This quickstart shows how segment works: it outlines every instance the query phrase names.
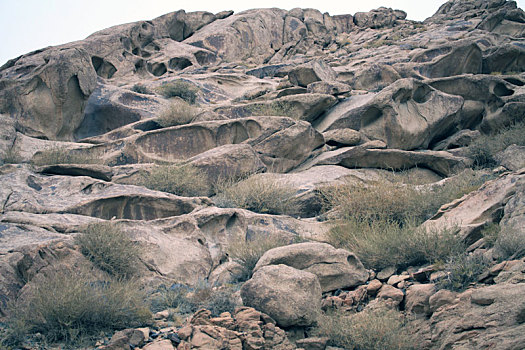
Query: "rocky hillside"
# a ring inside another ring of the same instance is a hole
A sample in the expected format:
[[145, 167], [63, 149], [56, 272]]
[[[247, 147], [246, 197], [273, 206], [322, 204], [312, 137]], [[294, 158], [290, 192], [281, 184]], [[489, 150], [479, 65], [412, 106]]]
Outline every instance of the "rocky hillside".
[[38, 50], [8, 61], [0, 70], [0, 311], [3, 346], [15, 349], [51, 348], [73, 343], [77, 348], [124, 349], [493, 349], [524, 349], [525, 341], [525, 13], [511, 0], [450, 0], [424, 22], [407, 21], [405, 12], [382, 7], [371, 12], [332, 16], [313, 9], [255, 9], [239, 13], [173, 12], [152, 20], [119, 25], [95, 33], [83, 40]]

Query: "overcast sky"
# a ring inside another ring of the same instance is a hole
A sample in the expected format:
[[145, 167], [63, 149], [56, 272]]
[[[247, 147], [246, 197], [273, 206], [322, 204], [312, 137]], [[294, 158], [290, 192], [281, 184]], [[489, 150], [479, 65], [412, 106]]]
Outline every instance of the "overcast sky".
[[[28, 52], [51, 45], [56, 45], [82, 39], [94, 32], [114, 25], [136, 21], [152, 19], [163, 14], [181, 9], [188, 11], [204, 10], [215, 13], [224, 10], [233, 10], [237, 12], [252, 8], [277, 7], [289, 10], [294, 7], [313, 8], [332, 14], [353, 14], [359, 11], [365, 11], [382, 6], [405, 10], [409, 19], [422, 20], [432, 15], [446, 0], [330, 0], [326, 1], [314, 0], [206, 0], [187, 1], [167, 0], [6, 0], [0, 0], [0, 65], [4, 64], [7, 60]], [[525, 0], [518, 0], [518, 5], [524, 9]]]

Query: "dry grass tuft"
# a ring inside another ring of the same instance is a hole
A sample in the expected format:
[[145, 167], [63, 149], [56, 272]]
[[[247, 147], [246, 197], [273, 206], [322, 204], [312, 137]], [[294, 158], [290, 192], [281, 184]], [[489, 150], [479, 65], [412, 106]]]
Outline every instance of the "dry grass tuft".
[[342, 347], [348, 350], [404, 350], [415, 349], [414, 340], [405, 327], [405, 321], [400, 313], [393, 310], [381, 309], [367, 310], [354, 314], [347, 315], [342, 312], [338, 312], [321, 316], [316, 331], [317, 335], [329, 338], [329, 343], [333, 346]]
[[105, 223], [92, 224], [87, 226], [83, 233], [76, 237], [76, 241], [79, 245], [83, 254], [99, 268], [118, 278], [128, 278], [132, 276], [136, 273], [136, 267], [140, 260], [140, 251], [137, 245], [131, 240], [127, 234], [118, 228], [115, 224]]
[[207, 175], [198, 168], [191, 165], [160, 165], [152, 169], [150, 173], [143, 175], [142, 185], [150, 189], [166, 192], [182, 196], [186, 196], [190, 197], [195, 196], [207, 196], [209, 193], [208, 179]]
[[232, 208], [241, 208], [264, 214], [287, 214], [292, 215], [298, 211], [298, 204], [295, 198], [296, 190], [287, 183], [257, 174], [236, 182], [234, 181], [226, 181], [220, 182], [216, 187], [217, 195], [213, 198], [218, 207]]
[[26, 338], [31, 334], [40, 333], [50, 342], [65, 341], [73, 344], [87, 341], [103, 332], [109, 332], [119, 329], [143, 326], [151, 320], [151, 314], [147, 306], [144, 302], [144, 294], [140, 285], [133, 281], [117, 280], [101, 280], [86, 271], [63, 271], [33, 285], [28, 299], [17, 303], [8, 322], [9, 327], [19, 327], [11, 332], [20, 332], [16, 335], [12, 333], [10, 339], [3, 340], [5, 344], [9, 343], [13, 344]]
[[182, 100], [175, 100], [161, 112], [157, 120], [158, 124], [163, 127], [168, 127], [187, 124], [192, 122], [199, 113], [200, 112], [199, 108], [192, 106], [186, 102]]

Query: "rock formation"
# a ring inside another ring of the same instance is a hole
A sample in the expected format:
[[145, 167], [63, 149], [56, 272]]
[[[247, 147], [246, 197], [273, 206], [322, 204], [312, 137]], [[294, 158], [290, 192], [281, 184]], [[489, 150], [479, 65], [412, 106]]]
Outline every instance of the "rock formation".
[[[155, 339], [136, 330], [126, 330], [100, 346], [105, 349], [224, 349], [325, 349], [328, 340], [309, 335], [322, 309], [347, 308], [357, 312], [383, 302], [397, 310], [417, 315], [412, 327], [425, 349], [464, 348], [518, 349], [524, 346], [523, 258], [512, 257], [498, 264], [462, 293], [437, 289], [437, 266], [418, 266], [380, 271], [367, 270], [355, 253], [320, 242], [296, 243], [300, 240], [325, 242], [335, 213], [326, 210], [322, 193], [326, 186], [351, 182], [363, 186], [388, 179], [392, 172], [404, 171], [426, 179], [435, 187], [479, 161], [467, 148], [477, 140], [525, 121], [525, 13], [511, 0], [450, 0], [424, 22], [407, 21], [405, 12], [384, 7], [365, 13], [330, 15], [314, 9], [255, 9], [237, 13], [228, 10], [220, 13], [175, 11], [158, 18], [106, 28], [80, 41], [34, 51], [8, 61], [0, 70], [0, 317], [9, 314], [8, 304], [31, 292], [33, 285], [56, 270], [89, 263], [74, 239], [88, 224], [107, 222], [118, 225], [143, 252], [136, 264], [142, 283], [151, 286], [181, 284], [194, 287], [207, 280], [219, 286], [237, 282], [244, 269], [228, 250], [234, 241], [256, 241], [261, 237], [276, 237], [294, 244], [267, 250], [240, 291], [243, 307], [217, 317], [201, 309], [184, 326], [158, 332]], [[492, 159], [495, 176], [478, 190], [444, 206], [421, 226], [424, 230], [455, 229], [470, 251], [497, 259], [497, 253], [487, 248], [482, 231], [492, 225], [524, 235], [524, 144], [504, 146]], [[221, 186], [256, 173], [261, 182], [286, 184], [296, 205], [282, 216], [265, 209], [258, 213], [228, 204], [219, 206]], [[145, 187], [144, 178], [158, 166], [193, 167], [205, 176], [201, 196], [190, 197]], [[163, 125], [159, 118], [176, 101], [198, 106], [186, 121]]]

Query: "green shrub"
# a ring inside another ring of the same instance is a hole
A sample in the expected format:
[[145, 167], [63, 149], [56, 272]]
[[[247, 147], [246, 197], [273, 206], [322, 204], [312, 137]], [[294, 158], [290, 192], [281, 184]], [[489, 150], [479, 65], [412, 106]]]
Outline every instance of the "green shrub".
[[477, 282], [478, 278], [489, 266], [490, 262], [481, 254], [458, 254], [450, 257], [445, 266], [446, 276], [436, 283], [439, 289], [447, 289], [455, 291], [463, 291], [472, 283]]
[[182, 196], [203, 196], [208, 195], [209, 190], [208, 185], [208, 179], [205, 173], [196, 167], [191, 165], [164, 165], [154, 167], [150, 173], [143, 175], [142, 185], [150, 189], [166, 192]]
[[214, 197], [215, 204], [220, 207], [231, 208], [242, 208], [260, 213], [271, 214], [285, 214], [294, 215], [298, 210], [298, 204], [295, 198], [296, 191], [292, 186], [285, 182], [263, 176], [261, 174], [257, 174], [237, 182], [231, 181], [220, 183], [215, 187], [218, 194]]
[[520, 259], [525, 257], [525, 229], [517, 227], [513, 227], [506, 227], [500, 231], [495, 241], [494, 246], [496, 252], [501, 260], [505, 260]]
[[243, 237], [238, 237], [230, 242], [227, 248], [227, 252], [232, 260], [240, 264], [243, 268], [243, 273], [237, 278], [241, 281], [247, 280], [252, 277], [253, 270], [259, 260], [265, 252], [271, 249], [289, 244], [291, 244], [287, 240], [276, 235], [258, 235], [251, 239], [246, 239]]
[[401, 227], [397, 221], [386, 219], [372, 221], [355, 218], [348, 218], [328, 232], [328, 240], [333, 246], [347, 249], [355, 253], [366, 267], [378, 270], [391, 266], [401, 268], [428, 263], [444, 262], [451, 256], [463, 251], [465, 247], [458, 236], [450, 231], [427, 231], [417, 227], [409, 221]]
[[468, 146], [467, 151], [468, 156], [474, 160], [474, 167], [483, 168], [490, 168], [498, 165], [498, 161], [494, 158], [497, 153], [504, 150], [509, 146], [513, 144], [520, 146], [525, 146], [525, 122], [522, 121], [500, 130], [495, 135], [489, 135], [485, 134], [476, 139]]
[[32, 286], [29, 297], [24, 301], [19, 301], [11, 314], [8, 324], [12, 327], [24, 326], [26, 335], [40, 333], [52, 342], [62, 340], [69, 342], [78, 342], [105, 332], [132, 327], [139, 327], [150, 321], [151, 315], [144, 301], [144, 295], [141, 288], [136, 282], [120, 280], [101, 280], [84, 271], [64, 271], [56, 274]]
[[33, 157], [31, 161], [33, 165], [43, 165], [66, 164], [97, 164], [101, 163], [101, 158], [93, 155], [87, 152], [80, 149], [69, 149], [64, 147], [56, 146], [49, 149], [37, 152]]
[[174, 80], [176, 81], [169, 82], [162, 85], [158, 88], [160, 94], [167, 98], [178, 97], [193, 105], [196, 101], [198, 89], [192, 84], [186, 81], [182, 80]]
[[177, 100], [172, 102], [169, 106], [162, 110], [157, 120], [158, 123], [163, 127], [167, 127], [181, 125], [191, 123], [198, 114], [200, 109], [190, 105], [184, 101], [180, 100]]
[[318, 336], [328, 337], [330, 345], [339, 347], [343, 347], [348, 350], [402, 350], [415, 349], [417, 343], [409, 333], [405, 325], [405, 321], [401, 315], [397, 311], [380, 308], [379, 309], [367, 310], [354, 314], [346, 314], [342, 312], [338, 312], [321, 316], [315, 332]]
[[130, 239], [128, 235], [119, 229], [116, 225], [107, 223], [92, 224], [87, 226], [83, 233], [76, 237], [76, 241], [79, 245], [83, 254], [99, 268], [116, 277], [129, 278], [136, 272], [136, 266], [140, 260], [140, 253], [136, 244]]
[[137, 93], [146, 94], [150, 95], [153, 94], [149, 89], [149, 88], [142, 84], [137, 83], [130, 89], [133, 91]]

